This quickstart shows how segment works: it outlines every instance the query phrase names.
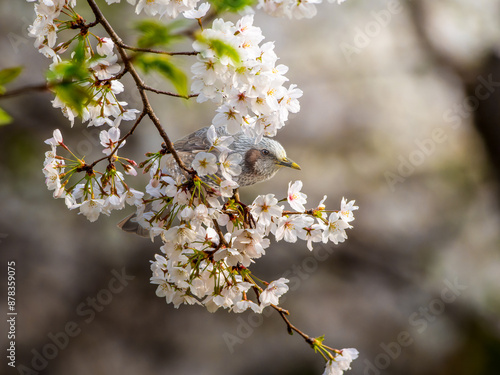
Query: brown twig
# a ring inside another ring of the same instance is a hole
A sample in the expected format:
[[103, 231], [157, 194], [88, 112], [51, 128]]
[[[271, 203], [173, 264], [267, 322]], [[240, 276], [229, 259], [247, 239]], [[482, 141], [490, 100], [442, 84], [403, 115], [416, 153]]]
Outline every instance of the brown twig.
[[314, 210], [312, 209], [302, 212], [288, 211], [284, 211], [283, 210], [282, 215], [300, 215], [304, 214], [309, 215], [314, 215]]
[[293, 331], [297, 332], [299, 335], [303, 337], [306, 342], [312, 346], [314, 345], [315, 339], [306, 334], [292, 324], [287, 317], [288, 314], [289, 316], [289, 311], [285, 310], [278, 306], [271, 304], [271, 308], [272, 306], [280, 315], [286, 324], [287, 326], [287, 331], [292, 335]]
[[145, 84], [143, 86], [144, 89], [155, 93], [169, 96], [185, 98], [187, 99], [198, 96], [198, 94], [194, 94], [184, 95], [179, 94], [161, 90], [154, 88]]
[[112, 77], [112, 80], [117, 80], [121, 79], [124, 75], [128, 73], [128, 69], [125, 67], [123, 70], [116, 75]]
[[[198, 20], [198, 24], [193, 24], [193, 26], [179, 33], [179, 35], [183, 35], [188, 37], [192, 39], [195, 39], [196, 33], [198, 30], [203, 29], [202, 25], [200, 20]], [[215, 11], [211, 11], [206, 15], [205, 15], [202, 19], [204, 23], [208, 23], [214, 20], [219, 14], [219, 12], [214, 10]]]
[[98, 163], [101, 161], [108, 159], [110, 163], [113, 156], [116, 152], [120, 146], [135, 130], [139, 124], [146, 115], [147, 114], [145, 110], [143, 108], [143, 110], [128, 133], [121, 138], [117, 143], [110, 155], [104, 157], [97, 160], [93, 162], [90, 166], [92, 168]]
[[[273, 304], [269, 305], [276, 310], [280, 315], [286, 324], [287, 326], [287, 330], [289, 334], [293, 334], [293, 331], [297, 332], [301, 337], [303, 337], [306, 342], [312, 346], [315, 344], [316, 339], [311, 337], [303, 332], [291, 323], [287, 317], [290, 315], [289, 311], [278, 306]], [[252, 278], [247, 275], [244, 278], [246, 281], [251, 283], [254, 285], [254, 289], [256, 293], [260, 302], [260, 295], [263, 289], [258, 285], [256, 283]]]
[[0, 99], [3, 99], [16, 96], [35, 91], [41, 91], [39, 92], [48, 91], [52, 86], [47, 83], [43, 83], [45, 84], [41, 84], [23, 87], [9, 91], [3, 94], [0, 94]]
[[225, 239], [223, 234], [216, 220], [214, 218], [213, 220], [214, 228], [215, 228], [217, 233], [219, 236], [219, 240], [220, 240], [218, 248], [222, 247], [220, 246], [222, 245], [226, 247], [227, 248], [231, 247], [230, 246]]
[[127, 45], [122, 42], [122, 43], [118, 45], [122, 48], [136, 52], [141, 52], [166, 55], [175, 56], [181, 55], [182, 56], [191, 56], [196, 55], [199, 53], [195, 51], [179, 52], [172, 52], [146, 48], [135, 47]]
[[163, 128], [158, 118], [154, 112], [147, 96], [145, 86], [146, 86], [131, 62], [125, 50], [122, 46], [124, 43], [106, 19], [94, 0], [87, 0], [87, 1], [93, 12], [97, 21], [101, 24], [115, 44], [125, 67], [131, 75], [138, 89], [144, 106], [144, 110], [155, 126], [165, 143], [167, 148], [173, 156], [180, 168], [191, 174], [195, 173], [193, 169], [188, 168], [180, 158], [175, 149], [172, 142]]

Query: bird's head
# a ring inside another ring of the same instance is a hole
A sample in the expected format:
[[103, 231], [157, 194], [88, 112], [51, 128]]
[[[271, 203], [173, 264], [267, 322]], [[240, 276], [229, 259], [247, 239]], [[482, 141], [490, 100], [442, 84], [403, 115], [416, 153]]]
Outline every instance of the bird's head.
[[286, 152], [280, 143], [269, 138], [263, 138], [260, 142], [251, 146], [246, 152], [244, 156], [245, 169], [254, 174], [259, 181], [264, 181], [274, 176], [281, 167], [288, 167], [299, 170], [301, 169], [299, 165], [286, 156]]

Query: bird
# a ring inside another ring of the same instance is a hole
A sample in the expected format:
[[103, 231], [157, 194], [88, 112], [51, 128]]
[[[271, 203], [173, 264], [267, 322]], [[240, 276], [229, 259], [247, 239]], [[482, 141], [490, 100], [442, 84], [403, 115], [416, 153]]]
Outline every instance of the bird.
[[[234, 153], [241, 155], [241, 173], [232, 179], [241, 187], [250, 186], [271, 179], [283, 167], [301, 170], [300, 166], [288, 157], [284, 148], [278, 141], [265, 137], [256, 143], [254, 138], [250, 137], [241, 131], [233, 135], [229, 134], [224, 126], [214, 128], [218, 137], [232, 136], [234, 141], [227, 146], [230, 155]], [[174, 142], [173, 146], [182, 162], [189, 167], [198, 153], [209, 151], [219, 157], [220, 151], [213, 147], [208, 135], [210, 127], [206, 126]], [[148, 230], [140, 226], [135, 220], [135, 214], [131, 214], [118, 223], [118, 227], [123, 230], [144, 236], [148, 236]], [[188, 179], [192, 177], [179, 167], [172, 156], [166, 164], [166, 168], [173, 174], [180, 173], [184, 174]], [[214, 184], [213, 180], [206, 177], [201, 178], [210, 185]], [[221, 178], [218, 172], [217, 177]]]
[[[239, 153], [242, 157], [241, 165], [242, 170], [241, 174], [232, 178], [240, 187], [252, 185], [270, 179], [283, 167], [288, 167], [300, 170], [300, 166], [296, 163], [287, 157], [286, 151], [280, 143], [270, 138], [262, 137], [262, 141], [255, 143], [255, 139], [242, 132], [240, 132], [232, 136], [235, 141], [228, 146], [230, 153]], [[207, 135], [210, 127], [204, 127], [180, 139], [174, 143], [174, 148], [178, 154], [180, 159], [188, 166], [190, 166], [197, 153], [209, 151], [211, 143]], [[215, 128], [218, 137], [231, 136], [227, 131], [225, 126]], [[215, 149], [210, 152], [218, 156], [220, 151]], [[176, 168], [176, 163], [172, 158], [171, 168]]]

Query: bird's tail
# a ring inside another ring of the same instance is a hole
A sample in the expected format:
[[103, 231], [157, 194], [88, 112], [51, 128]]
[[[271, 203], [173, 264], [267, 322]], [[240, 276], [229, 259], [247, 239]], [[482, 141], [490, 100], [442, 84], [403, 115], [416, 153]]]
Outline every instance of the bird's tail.
[[136, 213], [134, 213], [126, 217], [117, 224], [118, 228], [119, 228], [126, 232], [136, 234], [142, 237], [149, 237], [149, 229], [145, 228], [138, 223], [136, 219], [137, 217]]

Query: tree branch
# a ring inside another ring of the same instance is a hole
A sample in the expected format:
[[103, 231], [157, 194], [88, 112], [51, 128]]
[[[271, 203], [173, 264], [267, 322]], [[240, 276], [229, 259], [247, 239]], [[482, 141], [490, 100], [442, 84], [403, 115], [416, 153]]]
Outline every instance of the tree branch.
[[[303, 332], [291, 323], [287, 317], [289, 314], [288, 310], [282, 308], [276, 305], [272, 304], [270, 306], [276, 310], [280, 315], [286, 324], [287, 326], [287, 330], [289, 334], [293, 334], [293, 331], [297, 332], [301, 336], [302, 336], [309, 345], [313, 346], [316, 340], [315, 338], [311, 337]], [[243, 278], [254, 285], [254, 289], [257, 295], [258, 300], [260, 301], [260, 295], [262, 291], [262, 288], [256, 284], [256, 283], [248, 274]]]
[[[306, 210], [303, 212], [287, 211], [283, 211], [282, 213], [283, 217], [285, 215], [314, 215], [314, 209], [308, 209], [310, 210]], [[331, 212], [333, 212], [332, 210]]]
[[195, 174], [194, 170], [187, 168], [175, 150], [173, 144], [161, 124], [158, 118], [154, 112], [145, 91], [145, 85], [142, 79], [131, 62], [125, 50], [122, 46], [124, 44], [122, 40], [114, 30], [107, 20], [94, 0], [87, 0], [96, 18], [96, 21], [100, 23], [114, 42], [126, 68], [133, 78], [138, 89], [144, 106], [144, 110], [155, 126], [165, 142], [167, 148], [173, 156], [180, 168], [191, 174]]
[[169, 96], [185, 98], [187, 99], [198, 96], [198, 94], [190, 94], [186, 96], [175, 93], [170, 92], [157, 89], [152, 87], [145, 84], [143, 86], [144, 89], [155, 93]]
[[196, 55], [199, 53], [194, 51], [182, 52], [171, 52], [146, 48], [135, 47], [127, 45], [123, 43], [122, 42], [119, 46], [122, 48], [136, 52], [143, 52], [147, 53], [160, 54], [174, 56], [178, 55], [191, 56]]
[[271, 304], [271, 308], [272, 306], [280, 315], [286, 324], [287, 326], [287, 331], [292, 335], [293, 331], [297, 332], [299, 335], [303, 337], [306, 342], [312, 346], [314, 344], [315, 338], [313, 338], [309, 336], [300, 330], [296, 327], [288, 320], [287, 315], [289, 315], [289, 311], [285, 310], [278, 306]]
[[121, 138], [117, 143], [110, 155], [104, 157], [94, 161], [90, 166], [90, 168], [93, 168], [98, 162], [108, 159], [111, 163], [111, 160], [113, 156], [119, 148], [122, 143], [133, 133], [139, 124], [146, 115], [147, 114], [145, 110], [143, 108], [143, 110], [128, 133]]
[[16, 89], [14, 89], [3, 94], [0, 94], [0, 100], [3, 99], [16, 96], [22, 95], [31, 92], [35, 91], [45, 92], [43, 91], [47, 91], [52, 87], [47, 83], [43, 83], [45, 84], [41, 84], [23, 87]]

